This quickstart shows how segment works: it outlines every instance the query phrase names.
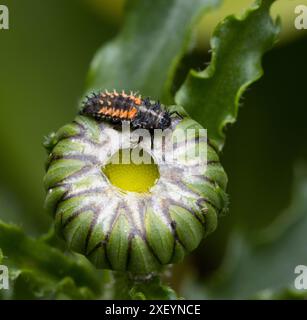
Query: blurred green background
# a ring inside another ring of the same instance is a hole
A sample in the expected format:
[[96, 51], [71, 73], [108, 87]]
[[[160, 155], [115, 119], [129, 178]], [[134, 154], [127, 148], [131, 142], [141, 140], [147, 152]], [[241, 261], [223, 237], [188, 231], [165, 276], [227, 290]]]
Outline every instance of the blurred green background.
[[[114, 36], [120, 28], [125, 11], [121, 0], [106, 1], [56, 0], [23, 0], [1, 1], [10, 8], [10, 30], [0, 30], [0, 147], [0, 219], [22, 226], [28, 234], [39, 235], [48, 230], [51, 220], [43, 210], [44, 192], [42, 181], [44, 170], [45, 152], [42, 146], [43, 136], [71, 120], [75, 115], [78, 102], [84, 90], [85, 80], [90, 62], [94, 54], [103, 43]], [[198, 279], [207, 279], [218, 267], [222, 261], [230, 232], [239, 228], [249, 237], [274, 220], [290, 203], [293, 180], [293, 166], [299, 160], [307, 161], [307, 104], [306, 100], [307, 52], [307, 30], [295, 30], [293, 23], [295, 16], [293, 7], [305, 1], [280, 0], [273, 5], [272, 15], [280, 14], [283, 19], [283, 29], [280, 41], [276, 47], [265, 56], [263, 63], [265, 74], [244, 96], [236, 125], [228, 128], [226, 144], [221, 158], [229, 177], [230, 210], [228, 215], [221, 218], [217, 231], [181, 265], [176, 266], [172, 283], [178, 290], [184, 281], [182, 274]], [[210, 61], [209, 38], [215, 24], [228, 14], [240, 12], [253, 1], [228, 1], [220, 9], [205, 16], [195, 31], [193, 50], [184, 57], [180, 71], [177, 76], [178, 87], [191, 66], [199, 71]]]

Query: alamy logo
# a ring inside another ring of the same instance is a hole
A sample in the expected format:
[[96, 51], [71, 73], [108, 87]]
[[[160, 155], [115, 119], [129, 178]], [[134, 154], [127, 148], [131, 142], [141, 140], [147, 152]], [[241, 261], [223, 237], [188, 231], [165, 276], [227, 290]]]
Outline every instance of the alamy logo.
[[0, 290], [3, 289], [9, 289], [9, 274], [8, 267], [4, 265], [0, 265]]
[[306, 290], [307, 288], [307, 266], [303, 265], [298, 265], [297, 267], [296, 265], [294, 272], [296, 273], [294, 274], [299, 274], [295, 279], [294, 285], [296, 289], [301, 290]]
[[307, 29], [307, 6], [303, 5], [300, 5], [296, 6], [294, 11], [297, 16], [295, 19], [294, 24], [296, 29], [300, 30], [303, 29]]

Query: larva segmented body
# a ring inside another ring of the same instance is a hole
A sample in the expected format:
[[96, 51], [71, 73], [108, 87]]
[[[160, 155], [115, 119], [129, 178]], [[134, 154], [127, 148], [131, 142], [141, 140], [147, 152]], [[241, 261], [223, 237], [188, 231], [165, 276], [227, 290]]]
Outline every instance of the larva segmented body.
[[117, 93], [115, 90], [112, 92], [105, 91], [105, 92], [94, 93], [85, 101], [82, 109], [80, 112], [81, 115], [86, 115], [94, 118], [97, 120], [104, 120], [113, 123], [120, 123], [124, 121], [130, 122], [133, 129], [141, 128], [146, 129], [165, 129], [169, 127], [171, 123], [170, 115], [168, 111], [164, 110], [163, 106], [158, 102], [152, 101], [148, 98], [142, 100], [141, 96], [137, 96], [131, 92], [128, 96], [123, 90], [122, 93]]

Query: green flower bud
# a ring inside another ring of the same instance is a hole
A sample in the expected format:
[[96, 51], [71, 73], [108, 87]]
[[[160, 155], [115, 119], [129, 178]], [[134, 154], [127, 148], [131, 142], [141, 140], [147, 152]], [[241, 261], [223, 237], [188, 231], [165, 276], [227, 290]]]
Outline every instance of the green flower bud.
[[[169, 132], [165, 135], [163, 148], [154, 148], [145, 143], [153, 139], [147, 136], [141, 141], [133, 138], [134, 132], [128, 133], [123, 130], [119, 130], [107, 122], [100, 122], [84, 116], [77, 116], [73, 122], [64, 126], [46, 139], [45, 146], [49, 154], [44, 182], [47, 193], [45, 204], [48, 211], [54, 215], [56, 230], [66, 241], [70, 249], [86, 256], [96, 267], [121, 271], [129, 271], [142, 274], [160, 270], [163, 265], [176, 263], [182, 260], [186, 254], [195, 249], [203, 238], [216, 228], [218, 215], [224, 211], [227, 205], [227, 197], [225, 193], [227, 178], [214, 147], [206, 138], [201, 137], [198, 133], [202, 127], [185, 113], [183, 109], [177, 106], [172, 106], [169, 111], [178, 115], [173, 116]], [[128, 156], [129, 160], [137, 154], [143, 159], [147, 157], [151, 161], [144, 163], [126, 163], [123, 159]], [[186, 146], [190, 138], [184, 138], [179, 132], [188, 133], [192, 128], [197, 133], [193, 144]], [[207, 162], [198, 161], [199, 156], [190, 147], [207, 151]], [[176, 156], [176, 161], [168, 161], [169, 145]], [[119, 137], [122, 144], [117, 143]]]

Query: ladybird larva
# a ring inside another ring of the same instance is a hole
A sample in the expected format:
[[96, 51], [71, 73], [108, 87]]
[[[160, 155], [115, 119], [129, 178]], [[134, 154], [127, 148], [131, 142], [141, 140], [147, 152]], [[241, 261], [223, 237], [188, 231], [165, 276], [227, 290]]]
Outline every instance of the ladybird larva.
[[165, 129], [169, 127], [171, 122], [170, 114], [159, 102], [153, 101], [148, 98], [143, 99], [140, 95], [136, 96], [134, 93], [126, 94], [123, 90], [122, 93], [118, 93], [114, 90], [113, 92], [106, 91], [104, 92], [92, 93], [83, 104], [80, 114], [92, 117], [99, 121], [104, 120], [114, 123], [119, 123], [123, 121], [127, 121], [131, 123], [132, 128], [137, 129], [137, 128], [150, 129]]

